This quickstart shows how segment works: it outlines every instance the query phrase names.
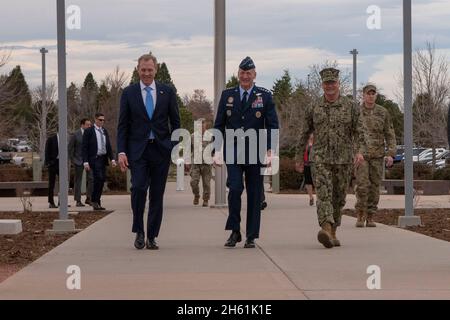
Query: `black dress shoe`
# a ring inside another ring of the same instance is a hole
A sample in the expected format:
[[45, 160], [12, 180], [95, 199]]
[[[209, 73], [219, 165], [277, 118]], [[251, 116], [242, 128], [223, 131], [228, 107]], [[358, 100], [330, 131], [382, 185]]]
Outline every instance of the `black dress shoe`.
[[85, 207], [85, 206], [81, 201], [77, 201], [76, 206], [77, 207]]
[[147, 241], [146, 248], [150, 250], [158, 250], [159, 248], [154, 238], [150, 239], [147, 239]]
[[264, 200], [261, 204], [261, 210], [264, 210], [267, 206], [267, 202], [265, 201]]
[[49, 206], [49, 208], [57, 208], [59, 207], [54, 204], [54, 203], [50, 203]]
[[105, 210], [105, 208], [101, 207], [98, 203], [92, 202], [92, 206], [95, 211], [101, 211]]
[[85, 204], [87, 205], [91, 205], [92, 203], [90, 199], [86, 199]]
[[135, 248], [139, 250], [144, 249], [145, 245], [145, 234], [143, 233], [139, 233], [139, 231], [136, 235], [136, 238], [134, 244]]
[[240, 231], [233, 231], [225, 244], [226, 247], [235, 247], [237, 243], [242, 241], [242, 239]]
[[254, 239], [247, 239], [245, 243], [244, 248], [255, 248], [255, 244]]

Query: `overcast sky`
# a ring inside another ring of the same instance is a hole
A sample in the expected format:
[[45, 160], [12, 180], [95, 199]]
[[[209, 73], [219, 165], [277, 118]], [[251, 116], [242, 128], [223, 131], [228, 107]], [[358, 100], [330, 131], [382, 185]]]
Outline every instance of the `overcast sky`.
[[[402, 0], [227, 0], [227, 79], [236, 72], [240, 61], [249, 54], [254, 60], [258, 71], [257, 84], [272, 89], [274, 80], [282, 75], [284, 69], [289, 69], [293, 78], [306, 79], [310, 64], [320, 64], [327, 60], [337, 60], [343, 70], [351, 70], [352, 59], [349, 50], [358, 48], [358, 84], [368, 81], [374, 81], [389, 98], [396, 99], [394, 93], [402, 67]], [[81, 10], [81, 30], [67, 30], [67, 81], [80, 84], [88, 72], [92, 72], [98, 83], [117, 66], [130, 75], [140, 55], [151, 50], [160, 60], [166, 62], [180, 94], [192, 93], [194, 89], [204, 89], [209, 99], [213, 98], [213, 9], [214, 0], [66, 0], [66, 6], [77, 5]], [[3, 2], [0, 14], [0, 47], [13, 52], [8, 64], [1, 69], [0, 73], [9, 72], [15, 65], [20, 64], [31, 87], [39, 86], [41, 79], [41, 60], [39, 48], [45, 45], [49, 50], [47, 63], [48, 81], [57, 81], [56, 40], [56, 0], [10, 0]], [[440, 53], [450, 57], [450, 0], [413, 0], [413, 48], [424, 47], [426, 40], [434, 41]], [[381, 30], [368, 30], [366, 23], [370, 15], [365, 11], [371, 4], [381, 8]]]

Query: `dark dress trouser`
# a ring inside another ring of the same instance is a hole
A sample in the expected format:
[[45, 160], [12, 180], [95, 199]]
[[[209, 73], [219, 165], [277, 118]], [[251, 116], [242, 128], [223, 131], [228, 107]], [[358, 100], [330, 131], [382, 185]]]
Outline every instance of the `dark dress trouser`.
[[104, 185], [106, 178], [106, 165], [107, 157], [108, 156], [105, 155], [101, 156], [97, 156], [94, 161], [91, 170], [92, 168], [93, 180], [93, 189], [91, 201], [100, 204], [101, 202], [100, 201]]
[[263, 177], [260, 173], [261, 165], [251, 165], [229, 164], [227, 168], [228, 177], [227, 182], [227, 186], [229, 189], [228, 199], [229, 211], [229, 216], [226, 225], [226, 230], [230, 230], [239, 231], [241, 218], [240, 214], [241, 208], [241, 196], [244, 189], [243, 179], [243, 175], [245, 172], [245, 183], [247, 195], [247, 214], [246, 237], [250, 239], [255, 239], [259, 238], [261, 207], [261, 195], [262, 181]]
[[57, 163], [48, 167], [48, 177], [49, 181], [48, 188], [48, 203], [53, 204], [54, 204], [54, 192], [56, 180], [56, 176], [59, 176], [59, 164], [57, 161]]
[[163, 201], [165, 189], [170, 163], [170, 154], [166, 151], [162, 151], [155, 141], [152, 143], [148, 142], [141, 158], [137, 160], [130, 161], [131, 179], [131, 204], [133, 212], [133, 221], [132, 232], [137, 233], [144, 232], [144, 212], [146, 204], [148, 190], [150, 187], [149, 198], [150, 201], [147, 224], [147, 238], [154, 238], [158, 237], [163, 215]]

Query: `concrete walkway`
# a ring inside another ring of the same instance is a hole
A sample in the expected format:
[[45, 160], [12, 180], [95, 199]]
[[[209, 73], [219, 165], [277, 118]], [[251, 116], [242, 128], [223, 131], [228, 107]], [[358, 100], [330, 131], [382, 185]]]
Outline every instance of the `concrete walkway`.
[[[75, 236], [0, 284], [0, 300], [5, 299], [450, 299], [450, 243], [396, 228], [382, 225], [372, 229], [356, 229], [353, 218], [345, 216], [338, 234], [343, 247], [326, 250], [315, 240], [318, 229], [314, 207], [309, 207], [306, 195], [279, 195], [267, 194], [269, 206], [262, 214], [262, 227], [257, 249], [244, 249], [242, 244], [232, 250], [222, 247], [228, 235], [224, 228], [228, 210], [194, 207], [187, 181], [185, 192], [176, 192], [174, 183], [168, 183], [165, 201], [165, 215], [158, 243], [161, 249], [157, 251], [138, 251], [133, 248], [134, 236], [131, 232], [130, 196], [105, 196], [103, 202], [105, 206], [116, 211]], [[81, 268], [81, 290], [68, 290], [66, 286], [68, 275], [66, 271], [71, 264]], [[372, 265], [379, 266], [381, 271], [381, 290], [368, 290], [367, 285], [367, 268]], [[419, 201], [419, 207], [450, 207], [449, 197], [423, 197]], [[382, 207], [402, 208], [403, 196], [382, 196]], [[1, 210], [16, 210], [20, 208], [18, 199], [1, 199]], [[45, 197], [34, 201], [35, 211], [46, 208]], [[348, 196], [348, 208], [354, 203], [354, 196]], [[240, 227], [245, 230], [244, 222]]]

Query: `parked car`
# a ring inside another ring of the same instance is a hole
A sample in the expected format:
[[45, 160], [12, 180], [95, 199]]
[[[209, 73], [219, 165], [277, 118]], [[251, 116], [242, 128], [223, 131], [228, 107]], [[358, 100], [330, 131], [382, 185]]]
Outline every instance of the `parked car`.
[[25, 141], [20, 141], [18, 144], [13, 147], [14, 151], [17, 152], [28, 152], [32, 151], [32, 149], [30, 145]]
[[413, 149], [413, 162], [415, 162], [419, 161], [419, 158], [422, 153], [426, 150], [427, 150], [427, 148], [421, 147], [416, 147], [414, 148]]
[[[433, 150], [430, 148], [428, 148], [419, 155], [418, 160], [418, 161], [422, 163], [426, 163], [430, 161], [432, 161], [433, 155]], [[435, 157], [441, 156], [441, 155], [447, 151], [445, 148], [436, 148], [435, 151]]]
[[[405, 155], [405, 148], [402, 144], [402, 146], [397, 146], [397, 153], [394, 159], [394, 163], [404, 161]], [[413, 147], [413, 160], [414, 162], [418, 161], [418, 158], [420, 154], [421, 153], [428, 148], [418, 147]]]
[[12, 158], [10, 154], [6, 153], [0, 153], [0, 164], [6, 164], [11, 162]]
[[15, 155], [12, 157], [12, 161], [15, 165], [19, 165], [19, 166], [23, 164], [24, 162], [24, 157], [19, 156]]
[[[446, 165], [447, 158], [450, 158], [450, 151], [448, 150], [446, 150], [446, 152], [439, 154], [441, 155], [436, 156], [436, 168], [444, 168]], [[431, 160], [427, 162], [427, 165], [432, 165], [432, 160]]]

